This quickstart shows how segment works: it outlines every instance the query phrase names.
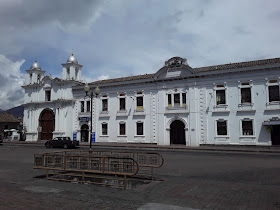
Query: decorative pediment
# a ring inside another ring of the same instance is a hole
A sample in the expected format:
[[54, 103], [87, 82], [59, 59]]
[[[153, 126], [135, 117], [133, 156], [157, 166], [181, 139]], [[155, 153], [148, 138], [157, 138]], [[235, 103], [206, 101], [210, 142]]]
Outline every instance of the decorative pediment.
[[158, 70], [154, 76], [155, 79], [176, 78], [177, 77], [187, 77], [192, 76], [196, 73], [188, 64], [186, 59], [179, 57], [174, 57], [165, 62], [165, 66]]
[[178, 68], [182, 68], [185, 63], [186, 65], [186, 59], [179, 57], [174, 57], [165, 62], [165, 66], [166, 66], [170, 69]]
[[45, 76], [42, 80], [43, 89], [44, 88], [51, 88], [52, 86], [52, 78], [48, 76]]

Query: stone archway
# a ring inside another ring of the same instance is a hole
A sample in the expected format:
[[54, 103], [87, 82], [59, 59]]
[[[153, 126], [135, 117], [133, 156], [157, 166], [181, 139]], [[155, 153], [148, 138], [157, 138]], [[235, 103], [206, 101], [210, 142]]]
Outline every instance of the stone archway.
[[181, 144], [186, 145], [186, 141], [185, 128], [185, 124], [180, 120], [174, 120], [170, 125], [170, 144]]
[[55, 117], [54, 112], [50, 109], [45, 109], [41, 112], [39, 120], [40, 130], [39, 134], [40, 140], [51, 140], [53, 137], [53, 133], [55, 126]]
[[89, 140], [89, 126], [87, 124], [83, 124], [81, 127], [81, 141], [84, 142], [88, 142]]

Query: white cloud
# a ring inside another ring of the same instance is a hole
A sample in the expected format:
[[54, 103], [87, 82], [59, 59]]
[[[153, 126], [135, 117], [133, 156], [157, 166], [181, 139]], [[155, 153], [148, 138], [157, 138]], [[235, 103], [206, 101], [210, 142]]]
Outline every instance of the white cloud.
[[82, 76], [82, 81], [86, 83], [88, 83], [99, 80], [104, 80], [109, 79], [109, 75], [102, 75], [96, 78], [87, 76]]
[[0, 105], [0, 109], [1, 109], [5, 110], [22, 104], [23, 103], [23, 99], [24, 93], [22, 88], [21, 87], [24, 83], [24, 75], [20, 72], [20, 68], [21, 66], [25, 61], [26, 60], [22, 60], [14, 62], [10, 60], [3, 55], [0, 55], [0, 101], [1, 101]]
[[102, 75], [97, 78], [99, 80], [105, 80], [109, 79], [109, 75]]
[[278, 40], [280, 33], [279, 23], [280, 19], [280, 0], [270, 0], [269, 4], [262, 0], [230, 0], [226, 1], [216, 0], [176, 0], [176, 2], [165, 0], [143, 0], [135, 1], [119, 0], [93, 1], [85, 0], [81, 1], [71, 0], [51, 1], [35, 0], [0, 0], [0, 22], [1, 26], [0, 53], [13, 60], [25, 59], [28, 64], [24, 63], [22, 68], [28, 68], [37, 59], [48, 76], [50, 74], [58, 76], [62, 70], [60, 64], [66, 61], [73, 50], [80, 64], [84, 66], [82, 75], [85, 82], [92, 82], [97, 80], [149, 73], [154, 73], [163, 66], [165, 61], [174, 56], [184, 57], [192, 67], [196, 67], [266, 58], [279, 57], [280, 51]]

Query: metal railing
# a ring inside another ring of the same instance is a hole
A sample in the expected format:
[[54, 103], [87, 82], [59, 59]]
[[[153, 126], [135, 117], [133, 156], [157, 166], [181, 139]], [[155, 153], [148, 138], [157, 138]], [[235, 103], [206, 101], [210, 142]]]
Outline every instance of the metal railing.
[[[72, 150], [71, 151], [40, 153], [34, 155], [34, 169], [43, 169], [47, 170], [46, 179], [51, 179], [69, 181], [68, 177], [79, 177], [73, 181], [85, 183], [85, 178], [99, 179], [100, 174], [101, 175], [106, 175], [106, 179], [110, 179], [109, 175], [113, 175], [123, 177], [123, 186], [126, 190], [127, 176], [142, 176], [150, 178], [154, 181], [154, 169], [162, 166], [164, 162], [163, 157], [157, 153], [134, 152], [114, 151], [100, 151]], [[93, 182], [88, 180], [89, 183], [101, 184], [100, 182]], [[115, 177], [112, 179], [120, 179]], [[100, 178], [100, 179], [104, 179], [104, 177]]]

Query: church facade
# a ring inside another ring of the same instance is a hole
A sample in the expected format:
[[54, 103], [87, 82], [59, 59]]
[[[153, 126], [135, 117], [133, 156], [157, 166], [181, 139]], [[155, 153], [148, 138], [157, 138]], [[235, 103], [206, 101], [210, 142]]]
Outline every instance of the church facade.
[[25, 93], [24, 114], [24, 125], [27, 141], [34, 141], [47, 140], [59, 136], [69, 136], [79, 141], [90, 142], [90, 130], [91, 122], [94, 135], [93, 142], [139, 143], [149, 143], [161, 145], [180, 144], [188, 146], [198, 146], [204, 144], [244, 145], [262, 145], [267, 146], [280, 144], [280, 58], [276, 58], [195, 68], [190, 67], [185, 59], [178, 57], [174, 57], [165, 62], [162, 68], [153, 74], [149, 74], [90, 82], [90, 94], [98, 86], [101, 94], [94, 96], [92, 103], [90, 98], [85, 96], [84, 84], [81, 80], [82, 65], [80, 65], [75, 57], [71, 54], [66, 63], [62, 64], [62, 78], [53, 78], [46, 76], [37, 61], [26, 71]]

